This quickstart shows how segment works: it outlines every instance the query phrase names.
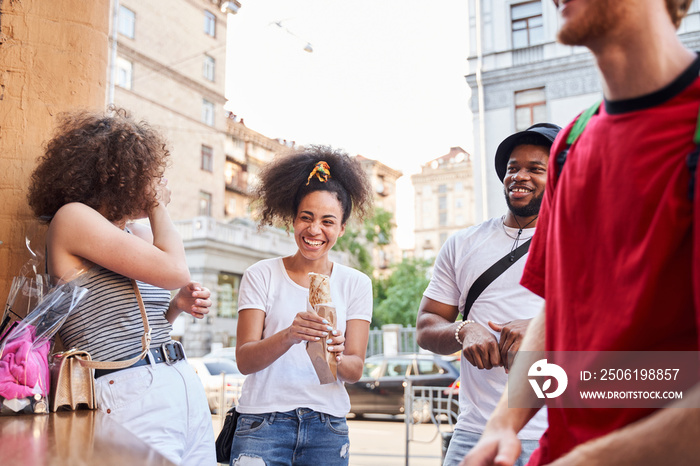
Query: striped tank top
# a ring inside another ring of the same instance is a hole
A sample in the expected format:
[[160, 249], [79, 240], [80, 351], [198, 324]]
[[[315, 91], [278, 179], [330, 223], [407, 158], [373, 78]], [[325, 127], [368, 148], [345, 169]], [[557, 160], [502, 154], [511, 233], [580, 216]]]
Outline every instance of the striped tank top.
[[[83, 286], [89, 290], [89, 294], [69, 316], [60, 329], [59, 334], [66, 348], [75, 348], [88, 351], [94, 361], [115, 361], [128, 359], [142, 352], [141, 338], [144, 332], [143, 322], [131, 279], [96, 265], [88, 273]], [[152, 332], [151, 349], [169, 341], [172, 327], [165, 317], [171, 298], [169, 291], [152, 285], [137, 281], [147, 313]]]

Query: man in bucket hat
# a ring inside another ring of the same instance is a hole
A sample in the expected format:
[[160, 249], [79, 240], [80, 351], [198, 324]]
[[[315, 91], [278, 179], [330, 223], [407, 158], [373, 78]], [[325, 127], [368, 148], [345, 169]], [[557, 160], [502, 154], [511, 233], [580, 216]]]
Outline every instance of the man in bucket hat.
[[[498, 147], [495, 158], [496, 173], [503, 184], [508, 209], [506, 214], [460, 231], [448, 239], [439, 252], [430, 284], [424, 293], [417, 319], [417, 339], [420, 346], [439, 354], [448, 354], [461, 351], [460, 414], [443, 466], [456, 466], [478, 440], [505, 386], [508, 370], [529, 322], [542, 307], [542, 299], [519, 285], [530, 239], [534, 233], [544, 192], [550, 148], [560, 128], [550, 123], [540, 123], [506, 138]], [[546, 427], [546, 414], [542, 412], [532, 420], [519, 435], [523, 443], [522, 464], [526, 461]]]

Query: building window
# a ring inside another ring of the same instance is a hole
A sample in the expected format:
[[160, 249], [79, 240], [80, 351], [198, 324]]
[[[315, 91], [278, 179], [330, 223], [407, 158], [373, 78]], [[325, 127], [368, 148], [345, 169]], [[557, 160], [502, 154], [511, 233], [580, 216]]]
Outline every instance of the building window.
[[446, 241], [448, 237], [448, 234], [445, 232], [441, 232], [439, 235], [439, 239], [440, 247], [442, 247]]
[[227, 188], [242, 193], [247, 193], [247, 174], [245, 166], [231, 159], [227, 159], [225, 169], [225, 182]]
[[199, 216], [211, 216], [211, 204], [212, 198], [212, 194], [204, 191], [200, 191], [199, 196]]
[[544, 40], [544, 29], [542, 11], [542, 1], [537, 1], [517, 4], [511, 6], [512, 36], [513, 49], [522, 48], [542, 43]]
[[439, 196], [438, 199], [438, 210], [441, 211], [446, 210], [447, 208], [447, 200], [446, 196]]
[[375, 188], [376, 192], [380, 195], [385, 196], [389, 194], [387, 191], [385, 183], [385, 177], [382, 175], [378, 175], [376, 180], [375, 181]]
[[204, 11], [204, 30], [205, 34], [209, 35], [212, 37], [216, 37], [216, 16], [212, 13], [208, 11]]
[[123, 6], [120, 6], [118, 16], [118, 32], [123, 35], [129, 38], [133, 39], [135, 36], [135, 13], [131, 10]]
[[442, 184], [438, 186], [438, 193], [446, 193], [447, 191], [447, 185], [443, 184]]
[[455, 201], [455, 208], [457, 209], [461, 209], [463, 206], [463, 198], [456, 198]]
[[121, 57], [117, 57], [116, 62], [117, 73], [116, 78], [116, 85], [117, 85], [125, 89], [132, 89], [132, 74], [133, 66], [132, 62]]
[[428, 229], [433, 228], [435, 220], [433, 212], [434, 212], [434, 204], [429, 201], [424, 201], [422, 207], [422, 216], [421, 214], [423, 228]]
[[203, 64], [203, 77], [208, 80], [214, 82], [215, 80], [215, 59], [205, 54]]
[[217, 308], [219, 317], [224, 317], [231, 318], [237, 316], [237, 306], [241, 275], [230, 273], [220, 273], [218, 277], [217, 298]]
[[236, 216], [236, 200], [235, 198], [231, 198], [227, 200], [225, 208], [225, 215], [230, 216]]
[[206, 99], [203, 99], [202, 108], [202, 122], [210, 126], [214, 126], [214, 104]]
[[461, 182], [456, 182], [454, 186], [455, 193], [456, 192], [461, 192], [463, 189], [463, 183]]
[[516, 131], [521, 131], [526, 129], [536, 123], [546, 121], [546, 105], [545, 92], [544, 88], [539, 88], [529, 90], [517, 91], [514, 98], [515, 106], [515, 127]]
[[440, 212], [439, 215], [439, 226], [447, 226], [447, 212]]
[[209, 146], [203, 145], [201, 147], [201, 169], [209, 172], [213, 172], [213, 148]]

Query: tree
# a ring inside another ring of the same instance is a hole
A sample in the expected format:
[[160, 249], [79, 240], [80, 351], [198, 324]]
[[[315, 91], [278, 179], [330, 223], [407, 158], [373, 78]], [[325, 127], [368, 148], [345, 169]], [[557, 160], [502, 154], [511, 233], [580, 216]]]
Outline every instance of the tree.
[[392, 267], [392, 273], [387, 279], [374, 281], [375, 293], [375, 303], [373, 315], [372, 326], [380, 327], [385, 324], [397, 324], [415, 326], [417, 314], [422, 295], [429, 282], [429, 270], [432, 265], [431, 261], [420, 259], [406, 259]]
[[336, 245], [338, 249], [349, 253], [351, 257], [352, 265], [370, 277], [373, 277], [374, 267], [372, 260], [372, 248], [379, 247], [390, 243], [392, 237], [391, 233], [393, 226], [393, 214], [377, 206], [372, 217], [368, 218], [360, 225], [356, 223], [347, 223], [344, 235], [337, 240]]
[[391, 275], [385, 278], [375, 277], [371, 250], [391, 243], [393, 223], [393, 214], [381, 208], [376, 208], [373, 216], [365, 220], [361, 225], [348, 223], [345, 233], [336, 243], [337, 249], [350, 253], [353, 268], [354, 267], [371, 277], [373, 282], [374, 308], [372, 326], [379, 327], [385, 324], [397, 324], [415, 326], [417, 312], [423, 293], [429, 282], [429, 270], [432, 265], [432, 261], [416, 259], [407, 259], [391, 266]]

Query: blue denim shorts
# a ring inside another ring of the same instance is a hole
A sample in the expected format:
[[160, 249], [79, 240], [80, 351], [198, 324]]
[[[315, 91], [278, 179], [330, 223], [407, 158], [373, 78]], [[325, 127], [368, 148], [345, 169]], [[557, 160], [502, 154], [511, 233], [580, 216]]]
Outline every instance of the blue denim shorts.
[[304, 465], [315, 466], [347, 466], [349, 461], [349, 443], [348, 428], [345, 418], [335, 417], [306, 408], [299, 408], [293, 411], [258, 414], [240, 414], [232, 446], [230, 466], [248, 465], [253, 466], [300, 466]]

